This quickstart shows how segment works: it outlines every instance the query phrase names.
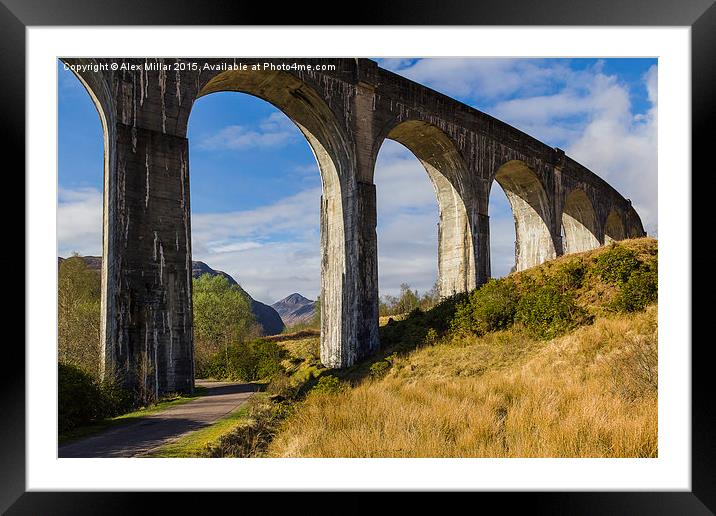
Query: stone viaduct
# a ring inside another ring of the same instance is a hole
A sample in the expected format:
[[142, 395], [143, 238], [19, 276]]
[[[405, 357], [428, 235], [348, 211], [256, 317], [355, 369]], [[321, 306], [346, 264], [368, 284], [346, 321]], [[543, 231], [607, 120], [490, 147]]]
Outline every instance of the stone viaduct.
[[488, 198], [495, 180], [504, 190], [512, 207], [516, 228], [516, 269], [523, 270], [565, 253], [584, 251], [618, 239], [645, 235], [642, 224], [631, 203], [597, 175], [563, 154], [505, 123], [449, 97], [383, 69], [369, 59], [172, 59], [72, 59], [63, 59], [83, 82], [98, 110], [104, 131], [103, 298], [103, 337], [105, 374], [115, 374], [128, 387], [158, 393], [193, 390], [193, 365], [190, 196], [187, 127], [192, 107], [198, 97], [221, 91], [243, 92], [264, 99], [285, 113], [304, 134], [319, 164], [323, 189], [320, 209], [321, 243], [321, 360], [327, 367], [347, 367], [378, 349], [378, 279], [374, 167], [379, 149], [386, 138], [401, 142], [423, 163], [435, 190], [439, 206], [438, 266], [440, 295], [470, 290], [490, 278]]

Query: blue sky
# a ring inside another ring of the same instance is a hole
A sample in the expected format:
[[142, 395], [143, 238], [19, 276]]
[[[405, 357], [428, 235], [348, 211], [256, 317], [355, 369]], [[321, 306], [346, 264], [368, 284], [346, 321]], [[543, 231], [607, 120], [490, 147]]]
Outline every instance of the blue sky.
[[[269, 103], [242, 93], [214, 93], [196, 101], [189, 124], [193, 257], [232, 274], [256, 299], [271, 303], [295, 291], [314, 299], [319, 290], [319, 247], [318, 208], [321, 185], [318, 169], [306, 140], [291, 121]], [[614, 185], [624, 195], [632, 199], [650, 235], [657, 235], [656, 172], [656, 59], [445, 59], [379, 59], [379, 65], [449, 95], [505, 121], [551, 145], [559, 147]], [[375, 177], [378, 195], [379, 279], [381, 294], [395, 294], [404, 281], [423, 292], [431, 287], [437, 275], [437, 202], [426, 173], [409, 151], [393, 141], [386, 141], [379, 154]], [[102, 134], [99, 118], [88, 95], [74, 75], [58, 64], [59, 255], [66, 256], [73, 252], [98, 255], [101, 251]], [[514, 224], [508, 202], [499, 186], [494, 184], [490, 204], [493, 276], [505, 275], [514, 263]]]

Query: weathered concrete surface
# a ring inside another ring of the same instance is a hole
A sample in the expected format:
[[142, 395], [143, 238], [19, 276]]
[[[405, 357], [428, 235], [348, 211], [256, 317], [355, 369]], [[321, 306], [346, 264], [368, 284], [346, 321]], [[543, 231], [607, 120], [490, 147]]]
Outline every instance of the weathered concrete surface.
[[[512, 206], [516, 227], [516, 265], [521, 270], [567, 252], [586, 249], [620, 238], [644, 235], [642, 224], [630, 203], [598, 176], [557, 150], [486, 114], [386, 70], [367, 59], [156, 59], [65, 59], [71, 65], [106, 65], [104, 69], [85, 68], [77, 71], [97, 105], [105, 132], [105, 176], [104, 255], [109, 257], [103, 270], [105, 368], [125, 379], [127, 385], [142, 392], [191, 389], [192, 373], [191, 259], [188, 179], [187, 126], [193, 103], [198, 97], [220, 91], [244, 92], [266, 100], [285, 113], [303, 132], [319, 163], [323, 187], [321, 203], [321, 361], [329, 367], [346, 367], [378, 349], [378, 279], [374, 169], [378, 152], [386, 137], [402, 143], [423, 163], [435, 189], [440, 211], [438, 254], [439, 286], [442, 296], [471, 289], [490, 278], [489, 220], [488, 207], [490, 191], [496, 181], [504, 190]], [[288, 63], [296, 67], [277, 68]]]
[[57, 455], [61, 458], [124, 457], [134, 457], [144, 455], [186, 434], [208, 426], [233, 412], [245, 404], [257, 388], [256, 384], [241, 384], [226, 382], [197, 381], [197, 384], [207, 388], [206, 395], [191, 401], [110, 429], [100, 433], [59, 447]]

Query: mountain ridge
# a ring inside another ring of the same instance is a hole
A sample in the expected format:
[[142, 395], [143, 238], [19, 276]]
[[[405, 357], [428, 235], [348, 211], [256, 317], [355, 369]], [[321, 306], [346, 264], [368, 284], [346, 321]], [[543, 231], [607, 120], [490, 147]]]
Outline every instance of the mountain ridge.
[[298, 293], [294, 292], [270, 306], [278, 313], [286, 327], [294, 326], [298, 324], [310, 322], [314, 317], [316, 309], [316, 301], [307, 298]]

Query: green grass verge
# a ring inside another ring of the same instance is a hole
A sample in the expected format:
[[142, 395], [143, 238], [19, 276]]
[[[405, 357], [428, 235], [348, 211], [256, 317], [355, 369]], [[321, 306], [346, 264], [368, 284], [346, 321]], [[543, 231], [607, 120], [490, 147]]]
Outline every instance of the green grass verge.
[[157, 404], [104, 420], [63, 433], [59, 434], [58, 439], [60, 445], [68, 443], [100, 432], [109, 428], [118, 426], [129, 423], [135, 420], [167, 409], [174, 406], [183, 404], [202, 396], [206, 393], [207, 388], [200, 386], [196, 386], [192, 395], [178, 395], [174, 397], [161, 400]]
[[[250, 414], [250, 407], [247, 403], [211, 425], [202, 429], [190, 432], [183, 436], [160, 447], [143, 457], [160, 458], [187, 458], [204, 457], [208, 446], [218, 441], [220, 437], [231, 432], [247, 421]], [[258, 393], [253, 396], [258, 396], [262, 394]]]

